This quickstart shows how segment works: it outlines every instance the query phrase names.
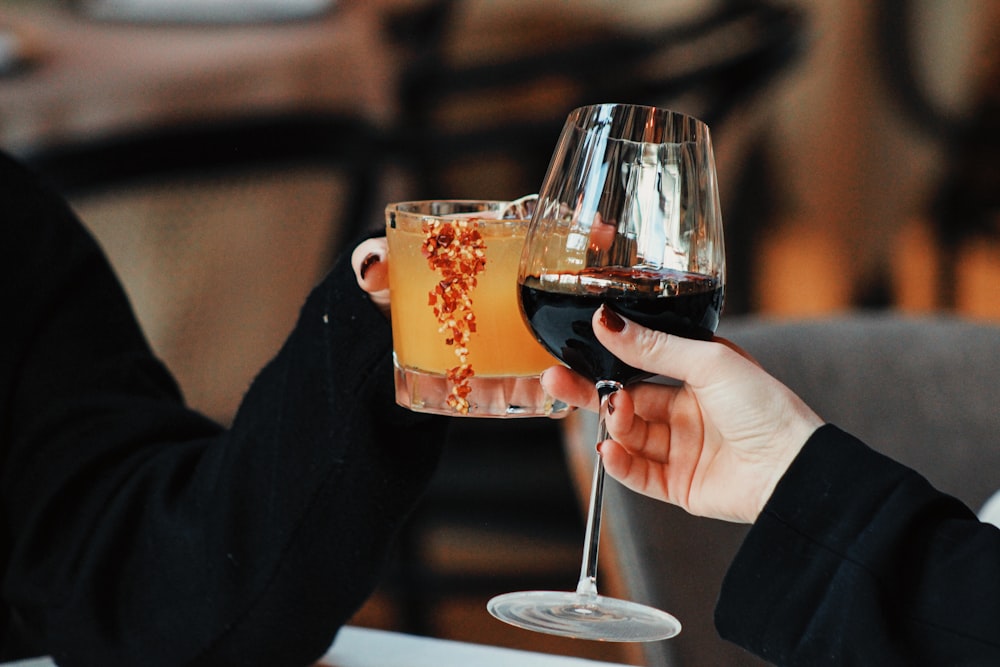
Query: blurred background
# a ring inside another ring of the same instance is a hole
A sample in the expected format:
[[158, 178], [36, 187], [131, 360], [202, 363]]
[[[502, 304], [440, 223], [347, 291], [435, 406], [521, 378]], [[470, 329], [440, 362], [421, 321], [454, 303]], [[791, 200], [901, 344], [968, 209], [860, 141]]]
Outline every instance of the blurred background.
[[[225, 423], [247, 385], [285, 338], [307, 293], [355, 236], [380, 227], [385, 202], [418, 198], [514, 198], [537, 190], [566, 113], [582, 104], [613, 101], [663, 105], [704, 118], [712, 128], [722, 187], [729, 270], [726, 317], [810, 318], [845, 312], [946, 313], [977, 320], [1000, 321], [1000, 113], [1000, 4], [992, 0], [788, 0], [783, 2], [679, 0], [5, 0], [0, 7], [0, 148], [29, 162], [61, 190], [101, 241], [124, 282], [153, 346], [175, 372], [191, 404]], [[577, 484], [565, 460], [559, 424], [532, 422], [489, 424], [462, 421], [455, 429], [441, 473], [404, 535], [383, 587], [355, 621], [360, 624], [642, 664], [642, 653], [623, 647], [554, 640], [500, 627], [482, 607], [491, 594], [532, 586], [572, 588], [579, 566], [582, 520]], [[614, 583], [614, 556], [610, 553], [602, 576]]]

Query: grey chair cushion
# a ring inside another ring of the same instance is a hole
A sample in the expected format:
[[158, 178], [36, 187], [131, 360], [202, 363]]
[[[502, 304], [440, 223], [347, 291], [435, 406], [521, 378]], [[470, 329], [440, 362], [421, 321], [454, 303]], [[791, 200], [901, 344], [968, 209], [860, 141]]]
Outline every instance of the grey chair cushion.
[[[823, 418], [860, 437], [871, 446], [922, 472], [933, 484], [977, 509], [1000, 487], [1000, 339], [1000, 326], [948, 318], [853, 314], [824, 320], [779, 322], [750, 318], [726, 320], [718, 332], [749, 351], [765, 368], [805, 399]], [[611, 482], [606, 503], [608, 538], [612, 541], [629, 596], [675, 613], [686, 627], [678, 638], [646, 647], [650, 665], [756, 665], [765, 664], [717, 637], [711, 617], [721, 580], [746, 531], [746, 527], [692, 517], [677, 508], [640, 496]]]
[[769, 371], [807, 401], [823, 418], [851, 432], [873, 447], [920, 471], [936, 486], [978, 509], [1000, 485], [1000, 326], [940, 317], [909, 318], [871, 315], [806, 322], [779, 323], [749, 320], [731, 322], [719, 331], [755, 356]]

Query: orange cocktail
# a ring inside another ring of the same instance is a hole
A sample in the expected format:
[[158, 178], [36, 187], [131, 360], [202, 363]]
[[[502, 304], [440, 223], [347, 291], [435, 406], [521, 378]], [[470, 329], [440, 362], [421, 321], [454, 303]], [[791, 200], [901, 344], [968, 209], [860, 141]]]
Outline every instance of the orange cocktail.
[[543, 393], [537, 379], [541, 371], [557, 362], [534, 338], [521, 318], [517, 298], [517, 271], [528, 222], [522, 218], [500, 218], [507, 202], [485, 201], [423, 201], [392, 204], [386, 209], [397, 402], [411, 409], [442, 414], [498, 417], [547, 415], [554, 410], [553, 402]]

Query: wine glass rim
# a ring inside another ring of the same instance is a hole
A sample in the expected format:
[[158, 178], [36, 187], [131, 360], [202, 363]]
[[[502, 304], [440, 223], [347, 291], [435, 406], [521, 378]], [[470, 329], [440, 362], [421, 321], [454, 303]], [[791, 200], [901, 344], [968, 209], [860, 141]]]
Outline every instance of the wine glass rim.
[[427, 198], [425, 199], [419, 199], [391, 202], [387, 204], [387, 208], [389, 209], [412, 213], [418, 209], [436, 205], [460, 206], [464, 207], [485, 206], [484, 210], [490, 210], [490, 207], [495, 208], [503, 205], [509, 202], [504, 200], [496, 199], [458, 198]]
[[[586, 105], [572, 109], [567, 118], [567, 124], [572, 124], [577, 127], [582, 127], [581, 120], [596, 115], [604, 116], [608, 121], [617, 120], [627, 114], [643, 114], [654, 117], [660, 117], [663, 121], [643, 127], [643, 138], [638, 140], [625, 137], [615, 137], [619, 140], [629, 140], [647, 144], [674, 145], [693, 143], [708, 139], [710, 135], [710, 129], [707, 123], [699, 118], [690, 114], [660, 106], [629, 103], [612, 102]], [[651, 131], [656, 138], [655, 130], [665, 130], [669, 133], [674, 132], [674, 128], [682, 128], [677, 137], [666, 141], [659, 138], [647, 139], [645, 135]]]
[[465, 218], [470, 221], [474, 220], [478, 226], [496, 228], [505, 227], [512, 228], [516, 226], [526, 227], [530, 221], [531, 213], [519, 215], [517, 210], [512, 211], [510, 207], [523, 199], [511, 201], [496, 199], [429, 198], [392, 202], [387, 204], [385, 208], [386, 215], [393, 227], [398, 219], [412, 221], [406, 224], [419, 224], [419, 221], [429, 221]]

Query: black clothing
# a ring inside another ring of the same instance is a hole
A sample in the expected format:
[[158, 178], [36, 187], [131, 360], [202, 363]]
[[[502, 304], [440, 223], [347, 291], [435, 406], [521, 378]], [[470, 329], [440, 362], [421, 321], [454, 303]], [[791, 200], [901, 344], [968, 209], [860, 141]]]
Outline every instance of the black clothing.
[[1000, 528], [979, 522], [973, 512], [957, 500], [937, 491], [918, 473], [878, 453], [829, 424], [812, 436], [778, 485], [726, 574], [716, 612], [716, 625], [722, 636], [779, 665], [824, 666], [1000, 666]]
[[284, 347], [253, 383], [228, 430], [187, 408], [170, 373], [151, 353], [121, 288], [98, 247], [61, 200], [44, 189], [11, 160], [0, 155], [1, 293], [5, 313], [0, 339], [0, 660], [47, 653], [63, 666], [306, 665], [325, 652], [337, 629], [355, 612], [374, 587], [392, 535], [426, 485], [440, 453], [445, 421], [409, 412], [393, 403], [389, 324], [358, 287], [345, 257], [310, 295]]

